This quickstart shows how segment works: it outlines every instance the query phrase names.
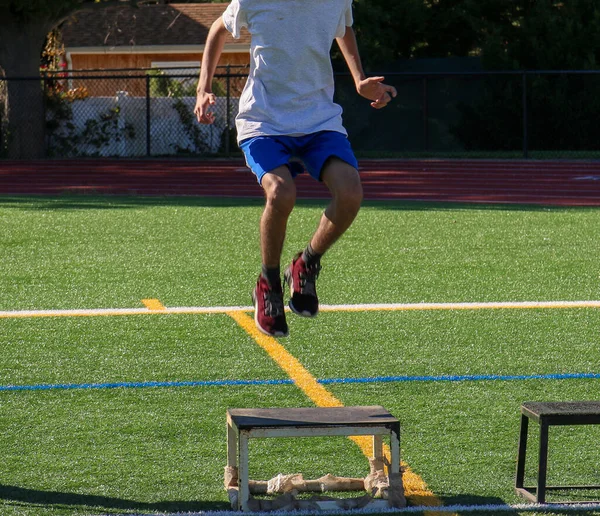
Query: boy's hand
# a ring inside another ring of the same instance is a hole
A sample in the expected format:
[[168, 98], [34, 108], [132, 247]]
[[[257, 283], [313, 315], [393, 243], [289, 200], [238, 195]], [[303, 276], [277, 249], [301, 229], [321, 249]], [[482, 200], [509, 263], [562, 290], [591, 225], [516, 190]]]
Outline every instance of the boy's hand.
[[383, 84], [384, 77], [380, 76], [375, 77], [370, 77], [361, 81], [358, 85], [357, 90], [360, 95], [372, 101], [371, 106], [376, 109], [380, 109], [386, 106], [397, 94], [396, 89], [392, 86]]
[[194, 113], [196, 116], [199, 123], [206, 124], [212, 124], [215, 120], [215, 116], [213, 112], [209, 110], [209, 106], [216, 105], [216, 96], [212, 93], [202, 92], [198, 92], [197, 97], [196, 104], [194, 109]]

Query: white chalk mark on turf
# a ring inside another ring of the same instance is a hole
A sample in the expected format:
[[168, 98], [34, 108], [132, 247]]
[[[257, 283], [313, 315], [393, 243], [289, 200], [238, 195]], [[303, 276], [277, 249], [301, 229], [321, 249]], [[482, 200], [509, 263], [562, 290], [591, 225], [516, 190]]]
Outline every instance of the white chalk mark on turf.
[[[503, 302], [471, 302], [449, 303], [411, 303], [369, 304], [348, 304], [320, 305], [320, 311], [325, 312], [382, 311], [473, 310], [498, 309], [565, 309], [588, 308], [600, 308], [600, 301], [594, 300], [580, 301], [537, 301]], [[0, 311], [0, 318], [70, 317], [119, 316], [134, 315], [198, 314], [224, 314], [234, 311], [242, 311], [249, 312], [253, 311], [253, 306], [171, 307], [164, 307], [164, 309], [134, 308], [84, 309], [44, 310], [26, 310]]]

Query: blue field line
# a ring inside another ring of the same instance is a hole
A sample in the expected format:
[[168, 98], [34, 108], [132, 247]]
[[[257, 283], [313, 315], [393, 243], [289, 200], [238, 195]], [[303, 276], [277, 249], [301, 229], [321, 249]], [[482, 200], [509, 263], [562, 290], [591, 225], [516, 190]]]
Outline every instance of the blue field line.
[[[92, 383], [76, 384], [44, 384], [22, 385], [0, 385], [0, 391], [32, 391], [106, 389], [128, 388], [132, 389], [141, 388], [203, 387], [222, 386], [251, 386], [274, 385], [292, 385], [293, 381], [289, 379], [267, 379], [265, 380], [221, 380], [199, 381], [163, 381], [129, 382]], [[316, 380], [321, 384], [325, 385], [332, 384], [355, 384], [409, 382], [455, 382], [478, 381], [553, 380], [582, 379], [600, 379], [600, 373], [560, 373], [558, 374], [507, 375], [451, 375], [431, 376], [427, 375], [417, 376], [382, 376], [358, 378], [333, 378]]]
[[581, 379], [600, 379], [600, 373], [567, 373], [559, 374], [508, 375], [495, 375], [491, 374], [477, 375], [448, 375], [434, 376], [430, 375], [414, 376], [385, 376], [362, 378], [353, 378], [325, 379], [319, 380], [319, 383], [326, 384], [361, 383], [382, 383], [413, 382], [417, 381], [424, 382], [452, 382], [475, 381], [503, 381], [526, 380], [533, 380], [537, 379], [550, 380]]
[[60, 390], [101, 389], [110, 389], [125, 388], [134, 389], [138, 388], [191, 387], [232, 386], [283, 385], [293, 384], [292, 380], [286, 379], [282, 380], [225, 380], [203, 381], [163, 381], [129, 382], [93, 383], [77, 384], [54, 384], [14, 385], [0, 386], [0, 391], [37, 391]]

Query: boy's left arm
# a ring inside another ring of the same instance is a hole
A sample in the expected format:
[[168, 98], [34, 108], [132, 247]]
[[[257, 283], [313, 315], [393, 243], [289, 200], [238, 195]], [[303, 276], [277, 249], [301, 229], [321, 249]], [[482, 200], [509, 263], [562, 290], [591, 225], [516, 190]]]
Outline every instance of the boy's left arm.
[[352, 27], [347, 27], [344, 36], [340, 38], [336, 38], [337, 43], [347, 64], [355, 83], [357, 91], [360, 95], [372, 101], [371, 106], [377, 109], [385, 107], [397, 93], [394, 87], [383, 83], [384, 77], [382, 76], [371, 77], [367, 78], [363, 70], [356, 39], [354, 31]]

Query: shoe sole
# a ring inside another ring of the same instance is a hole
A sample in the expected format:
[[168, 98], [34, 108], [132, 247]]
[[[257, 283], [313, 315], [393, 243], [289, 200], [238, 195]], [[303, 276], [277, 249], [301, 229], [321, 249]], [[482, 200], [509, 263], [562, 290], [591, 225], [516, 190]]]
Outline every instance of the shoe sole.
[[254, 291], [252, 294], [252, 298], [254, 309], [254, 318], [255, 324], [258, 330], [262, 333], [268, 336], [275, 337], [286, 337], [289, 335], [289, 331], [285, 332], [278, 331], [273, 333], [266, 330], [260, 325], [257, 317], [258, 313], [256, 300]]
[[298, 310], [293, 304], [294, 291], [293, 284], [293, 279], [289, 266], [284, 273], [284, 279], [290, 288], [290, 296], [291, 298], [288, 305], [292, 312], [302, 317], [309, 318], [315, 318], [318, 314], [318, 310], [313, 313], [306, 310], [302, 311]]
[[308, 311], [301, 311], [297, 310], [293, 304], [292, 300], [290, 300], [288, 304], [289, 307], [293, 313], [302, 317], [309, 318], [313, 318], [317, 316], [318, 314], [318, 309], [316, 312], [312, 313]]

